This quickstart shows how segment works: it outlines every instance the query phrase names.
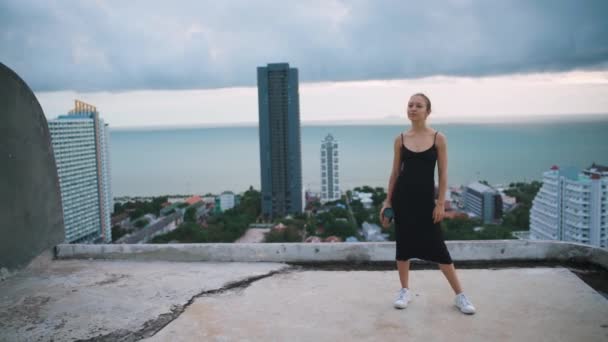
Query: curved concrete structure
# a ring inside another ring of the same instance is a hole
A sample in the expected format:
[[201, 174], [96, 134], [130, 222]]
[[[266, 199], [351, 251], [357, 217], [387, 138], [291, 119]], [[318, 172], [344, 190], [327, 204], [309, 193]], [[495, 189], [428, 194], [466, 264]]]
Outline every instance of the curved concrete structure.
[[14, 270], [24, 266], [42, 252], [51, 248], [64, 240], [64, 225], [58, 177], [47, 122], [41, 107], [33, 92], [21, 78], [4, 64], [0, 63], [0, 166], [0, 197], [2, 201], [0, 208], [0, 269]]

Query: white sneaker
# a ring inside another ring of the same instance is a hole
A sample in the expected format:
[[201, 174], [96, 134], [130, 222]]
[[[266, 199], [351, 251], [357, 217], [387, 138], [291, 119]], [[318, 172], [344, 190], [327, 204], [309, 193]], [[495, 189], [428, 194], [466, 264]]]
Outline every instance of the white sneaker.
[[398, 309], [402, 309], [406, 308], [408, 304], [412, 299], [412, 297], [409, 289], [405, 288], [401, 288], [399, 292], [396, 300], [394, 303], [394, 307]]
[[454, 303], [460, 310], [462, 312], [466, 314], [473, 314], [477, 311], [473, 305], [464, 293], [459, 293], [455, 298]]

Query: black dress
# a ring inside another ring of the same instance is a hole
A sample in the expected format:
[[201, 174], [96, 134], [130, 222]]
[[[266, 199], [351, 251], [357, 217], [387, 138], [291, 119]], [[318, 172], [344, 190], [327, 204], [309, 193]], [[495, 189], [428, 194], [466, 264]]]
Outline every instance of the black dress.
[[400, 172], [393, 191], [392, 206], [395, 213], [396, 248], [396, 260], [404, 261], [413, 258], [444, 264], [451, 264], [452, 260], [445, 244], [439, 223], [433, 223], [433, 211], [435, 207], [435, 187], [434, 176], [437, 159], [437, 151], [435, 143], [437, 133], [436, 131], [433, 144], [429, 149], [419, 152], [411, 151], [405, 147], [403, 134], [401, 134], [401, 161]]

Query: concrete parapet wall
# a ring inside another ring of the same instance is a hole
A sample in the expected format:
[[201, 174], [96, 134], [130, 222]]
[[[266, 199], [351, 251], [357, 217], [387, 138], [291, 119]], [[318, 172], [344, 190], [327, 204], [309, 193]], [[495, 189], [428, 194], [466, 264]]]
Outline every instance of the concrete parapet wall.
[[[59, 259], [76, 259], [87, 258], [98, 259], [186, 261], [237, 262], [284, 262], [307, 263], [342, 262], [378, 262], [395, 260], [395, 242], [363, 242], [361, 243], [266, 243], [244, 244], [219, 243], [199, 244], [166, 244], [74, 245], [64, 244], [57, 246], [56, 255]], [[550, 260], [563, 261], [590, 262], [608, 269], [608, 254], [607, 250], [581, 244], [557, 241], [488, 240], [481, 241], [445, 241], [454, 261], [546, 261]]]

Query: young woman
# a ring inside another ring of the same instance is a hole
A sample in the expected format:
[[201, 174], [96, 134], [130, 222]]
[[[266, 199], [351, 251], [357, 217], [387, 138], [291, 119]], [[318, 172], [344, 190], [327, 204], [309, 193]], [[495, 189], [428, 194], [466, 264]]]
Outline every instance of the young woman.
[[[446, 247], [439, 223], [444, 217], [444, 204], [447, 187], [447, 145], [445, 136], [429, 127], [426, 122], [431, 110], [431, 103], [427, 96], [419, 93], [412, 96], [408, 103], [407, 114], [411, 124], [411, 128], [394, 139], [394, 159], [389, 182], [387, 198], [383, 205], [380, 215], [384, 228], [388, 227], [390, 223], [388, 218], [384, 217], [384, 213], [387, 208], [393, 208], [396, 236], [396, 258], [400, 281], [402, 287], [394, 304], [395, 308], [404, 309], [412, 298], [408, 283], [408, 276], [411, 258], [416, 258], [437, 263], [456, 294], [454, 304], [465, 314], [475, 314], [475, 308], [462, 291], [451, 257]], [[434, 176], [436, 163], [438, 165], [439, 189], [437, 202], [435, 202], [435, 185]]]

